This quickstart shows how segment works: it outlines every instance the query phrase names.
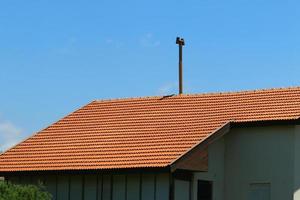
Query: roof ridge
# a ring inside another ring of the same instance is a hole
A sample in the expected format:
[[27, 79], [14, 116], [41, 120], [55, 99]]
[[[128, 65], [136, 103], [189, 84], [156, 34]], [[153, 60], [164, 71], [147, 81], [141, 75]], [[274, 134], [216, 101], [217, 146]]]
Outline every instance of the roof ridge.
[[187, 97], [192, 97], [207, 96], [212, 95], [210, 96], [219, 95], [225, 95], [240, 94], [251, 93], [270, 92], [279, 91], [283, 90], [287, 90], [300, 89], [300, 86], [291, 86], [287, 87], [278, 87], [270, 88], [252, 89], [244, 90], [217, 92], [208, 92], [189, 94], [181, 94], [161, 95], [147, 96], [127, 97], [114, 98], [102, 99], [97, 99], [93, 101], [96, 102], [104, 102], [102, 103], [108, 102], [112, 102], [116, 101], [117, 102], [121, 101], [140, 100], [159, 99], [161, 100], [166, 98], [170, 98]]
[[252, 89], [241, 90], [233, 91], [215, 92], [206, 92], [202, 93], [188, 94], [182, 94], [182, 96], [200, 96], [215, 95], [219, 95], [236, 94], [254, 93], [266, 92], [270, 92], [286, 90], [291, 90], [300, 89], [300, 86], [290, 86], [288, 87], [278, 87], [270, 88]]
[[[152, 96], [145, 96], [129, 97], [124, 97], [114, 98], [100, 99], [93, 100], [96, 102], [105, 102], [120, 101], [135, 100], [146, 99], [144, 100], [149, 99], [160, 99], [166, 97], [171, 96], [173, 95], [164, 95], [158, 96], [160, 95], [156, 95]], [[174, 96], [176, 96], [175, 94]]]

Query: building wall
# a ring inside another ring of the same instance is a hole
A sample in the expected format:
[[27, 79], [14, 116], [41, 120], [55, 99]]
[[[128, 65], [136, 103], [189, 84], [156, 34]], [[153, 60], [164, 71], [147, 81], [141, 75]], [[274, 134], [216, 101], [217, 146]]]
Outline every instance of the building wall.
[[45, 184], [46, 188], [53, 196], [53, 200], [127, 200], [165, 200], [169, 199], [169, 174], [162, 174], [146, 173], [144, 174], [105, 174], [71, 175], [60, 175], [36, 176], [28, 176], [8, 177], [9, 180], [15, 183], [26, 184], [35, 184], [39, 181], [41, 181]]
[[[294, 170], [295, 166], [300, 170], [300, 137], [295, 141], [295, 136], [300, 133], [296, 131], [294, 126], [271, 126], [267, 127], [238, 128], [233, 130], [222, 138], [210, 145], [209, 150], [209, 168], [208, 172], [199, 173], [195, 173], [193, 184], [193, 199], [197, 200], [197, 179], [213, 181], [213, 200], [250, 200], [259, 196], [272, 200], [293, 199], [293, 195], [295, 188], [299, 188], [300, 178], [300, 174], [299, 170]], [[299, 150], [297, 159], [297, 163], [294, 162], [295, 144], [297, 140]], [[298, 173], [298, 178], [293, 174]]]
[[197, 181], [200, 180], [212, 181], [213, 183], [213, 194], [214, 200], [223, 200], [224, 194], [224, 149], [225, 147], [224, 138], [220, 138], [220, 139], [216, 141], [212, 144], [209, 147], [208, 152], [209, 150], [208, 157], [208, 168], [209, 168], [208, 172], [195, 173], [193, 181], [193, 199], [196, 200], [197, 198]]
[[251, 196], [250, 187], [261, 184], [263, 190], [266, 185], [269, 185], [270, 189], [270, 199], [275, 200], [286, 200], [293, 199], [294, 151], [294, 126], [275, 126], [273, 127], [258, 128], [236, 129], [225, 136], [225, 199], [239, 200], [244, 199], [249, 199]]
[[294, 193], [294, 200], [300, 200], [300, 126], [298, 125], [296, 126], [295, 127], [294, 145], [294, 183], [293, 181], [294, 185], [293, 189]]
[[174, 183], [174, 200], [190, 200], [191, 193], [190, 186], [191, 188], [191, 183], [190, 181], [182, 180], [176, 180], [175, 178]]

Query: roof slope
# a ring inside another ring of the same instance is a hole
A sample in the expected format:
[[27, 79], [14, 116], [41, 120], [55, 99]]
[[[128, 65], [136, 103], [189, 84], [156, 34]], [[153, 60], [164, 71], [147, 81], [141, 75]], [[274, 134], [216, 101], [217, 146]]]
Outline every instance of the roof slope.
[[0, 171], [60, 170], [93, 169], [106, 169], [152, 167], [163, 167], [167, 166], [228, 121], [243, 122], [250, 121], [273, 120], [296, 119], [300, 117], [300, 87], [291, 88], [225, 93], [190, 95], [179, 95], [165, 98], [155, 97], [94, 101], [57, 122], [6, 152], [0, 156]]

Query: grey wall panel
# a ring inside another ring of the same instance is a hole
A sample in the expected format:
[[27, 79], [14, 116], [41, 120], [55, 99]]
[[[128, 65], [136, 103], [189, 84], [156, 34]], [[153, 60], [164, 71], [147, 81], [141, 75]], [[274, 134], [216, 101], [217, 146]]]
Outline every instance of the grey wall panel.
[[102, 178], [103, 180], [103, 175], [97, 175], [97, 200], [102, 200], [103, 198], [102, 199], [103, 187], [103, 183]]
[[175, 178], [175, 187], [174, 192], [175, 200], [189, 200], [190, 198], [190, 183], [189, 181], [177, 180]]
[[300, 163], [300, 127], [298, 124], [296, 127], [295, 125], [294, 136], [294, 171], [293, 175], [294, 183], [293, 192], [294, 192], [293, 196], [293, 200], [300, 200]]
[[69, 177], [67, 176], [60, 175], [62, 176], [58, 176], [57, 181], [57, 200], [68, 200], [69, 198]]
[[140, 175], [138, 174], [129, 174], [127, 177], [127, 200], [140, 200]]
[[142, 200], [152, 200], [156, 199], [154, 198], [155, 194], [155, 188], [154, 175], [152, 174], [143, 174], [142, 177]]
[[70, 177], [70, 199], [73, 200], [81, 200], [83, 195], [83, 176], [81, 175], [74, 175]]
[[113, 184], [112, 199], [115, 200], [125, 200], [126, 192], [126, 182], [125, 184], [126, 179], [125, 175], [114, 175], [113, 178]]
[[236, 200], [247, 199], [251, 190], [251, 184], [270, 184], [270, 196], [272, 200], [283, 200], [293, 199], [294, 169], [294, 126], [269, 126], [267, 127], [258, 127], [240, 128], [234, 129], [223, 137], [225, 137], [225, 199]]
[[197, 199], [198, 180], [204, 180], [213, 182], [213, 198], [219, 200], [224, 200], [224, 176], [225, 150], [225, 141], [224, 137], [215, 141], [211, 144], [209, 145], [208, 152], [208, 165], [209, 167], [208, 172], [199, 172], [194, 174], [193, 189], [193, 199]]
[[17, 184], [19, 183], [19, 179], [21, 179], [17, 176], [12, 176], [14, 177], [9, 177], [8, 180], [9, 181], [12, 183]]
[[158, 174], [156, 177], [156, 199], [154, 200], [168, 200], [169, 198], [169, 175], [167, 174]]
[[45, 178], [40, 176], [32, 176], [31, 179], [31, 184], [37, 185], [40, 184], [44, 184]]
[[[94, 174], [84, 175], [51, 175], [38, 177], [38, 176], [28, 179], [29, 176], [25, 176], [21, 177], [23, 183], [30, 180], [36, 182], [41, 178], [42, 178], [46, 188], [52, 195], [54, 200], [82, 200], [80, 199], [89, 200], [167, 200], [169, 197], [169, 175], [167, 174], [126, 174], [113, 174], [98, 175]], [[12, 178], [12, 180], [18, 181], [19, 177]]]
[[19, 180], [19, 184], [24, 185], [30, 184], [31, 181], [30, 176], [21, 176]]
[[48, 192], [49, 191], [51, 193], [53, 200], [56, 200], [57, 199], [56, 194], [57, 193], [56, 188], [57, 188], [56, 177], [57, 176], [54, 175], [50, 176], [46, 176], [44, 179], [44, 184]]
[[112, 179], [111, 175], [103, 175], [103, 185], [102, 196], [102, 200], [111, 200], [111, 185], [112, 183], [111, 180], [112, 182], [111, 177]]
[[97, 175], [85, 175], [84, 180], [84, 200], [97, 200]]

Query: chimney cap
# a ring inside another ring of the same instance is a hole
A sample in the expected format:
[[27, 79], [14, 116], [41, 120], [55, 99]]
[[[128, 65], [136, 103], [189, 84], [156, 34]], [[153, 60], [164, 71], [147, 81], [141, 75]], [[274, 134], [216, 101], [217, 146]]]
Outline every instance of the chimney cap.
[[176, 40], [176, 44], [178, 44], [184, 46], [185, 44], [184, 38], [177, 37]]

